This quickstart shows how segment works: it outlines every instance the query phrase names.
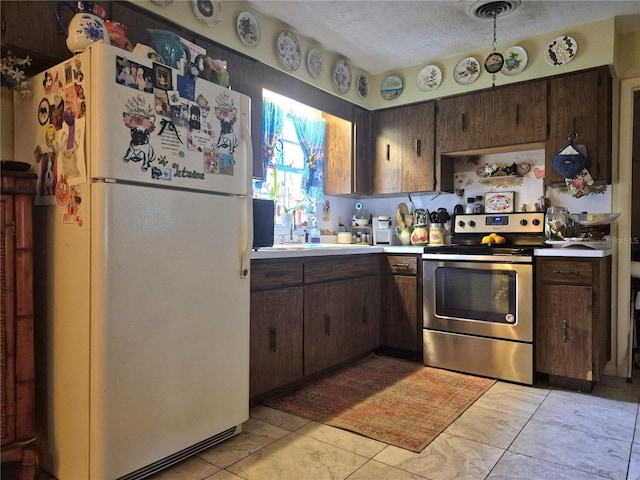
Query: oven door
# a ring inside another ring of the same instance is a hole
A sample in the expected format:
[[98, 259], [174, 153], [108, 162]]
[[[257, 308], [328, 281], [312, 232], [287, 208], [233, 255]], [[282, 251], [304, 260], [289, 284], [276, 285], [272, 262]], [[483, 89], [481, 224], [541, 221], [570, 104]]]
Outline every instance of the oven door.
[[500, 261], [497, 257], [491, 261], [471, 261], [449, 260], [441, 256], [439, 260], [424, 259], [423, 264], [423, 316], [425, 329], [524, 342], [533, 342], [533, 287], [532, 283], [533, 267], [531, 260], [527, 263], [519, 263]]

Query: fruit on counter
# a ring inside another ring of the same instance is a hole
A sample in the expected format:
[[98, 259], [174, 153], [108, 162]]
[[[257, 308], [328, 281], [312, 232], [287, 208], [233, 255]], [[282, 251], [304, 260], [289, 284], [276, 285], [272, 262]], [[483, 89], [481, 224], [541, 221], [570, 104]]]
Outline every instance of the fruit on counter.
[[506, 243], [506, 239], [502, 236], [495, 233], [491, 233], [491, 234], [483, 237], [481, 241], [481, 244], [502, 244]]

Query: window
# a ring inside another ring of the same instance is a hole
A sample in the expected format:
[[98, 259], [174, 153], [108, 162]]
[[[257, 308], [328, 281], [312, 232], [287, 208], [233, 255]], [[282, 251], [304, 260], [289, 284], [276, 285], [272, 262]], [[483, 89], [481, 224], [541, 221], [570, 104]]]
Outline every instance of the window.
[[323, 186], [324, 182], [323, 170], [324, 158], [325, 122], [320, 111], [267, 91], [263, 91], [263, 179], [253, 181], [253, 197], [273, 199], [276, 204], [275, 213], [275, 223], [288, 225], [291, 220], [297, 225], [307, 225], [316, 220], [317, 206], [321, 204], [324, 196]]

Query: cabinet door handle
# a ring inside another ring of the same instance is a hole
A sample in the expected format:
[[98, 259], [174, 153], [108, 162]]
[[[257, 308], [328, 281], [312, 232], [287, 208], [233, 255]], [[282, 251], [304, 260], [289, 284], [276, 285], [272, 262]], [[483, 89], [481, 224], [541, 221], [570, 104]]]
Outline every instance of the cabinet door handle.
[[568, 343], [569, 339], [569, 334], [568, 336], [569, 330], [567, 320], [563, 320], [563, 341], [564, 343]]
[[276, 328], [273, 327], [270, 329], [269, 338], [270, 345], [269, 348], [271, 352], [276, 352], [276, 334], [277, 336]]
[[276, 272], [266, 272], [265, 275], [267, 277], [272, 278], [284, 276], [285, 273], [284, 272], [280, 272], [274, 271]]
[[416, 139], [415, 142], [415, 153], [416, 157], [421, 157], [421, 141], [420, 139]]
[[386, 160], [389, 161], [390, 161], [390, 144], [386, 144]]
[[465, 115], [463, 112], [461, 115], [461, 131], [464, 132], [465, 132], [466, 123], [465, 120]]
[[326, 336], [330, 336], [330, 316], [329, 314], [325, 314], [324, 316], [325, 324], [325, 332]]
[[562, 274], [573, 275], [577, 275], [578, 273], [577, 271], [569, 270], [553, 270], [552, 272], [555, 274]]
[[407, 269], [411, 266], [407, 263], [396, 263], [392, 265], [394, 267], [403, 269]]
[[516, 104], [516, 108], [515, 123], [517, 125], [519, 125], [519, 118], [520, 108], [519, 104]]

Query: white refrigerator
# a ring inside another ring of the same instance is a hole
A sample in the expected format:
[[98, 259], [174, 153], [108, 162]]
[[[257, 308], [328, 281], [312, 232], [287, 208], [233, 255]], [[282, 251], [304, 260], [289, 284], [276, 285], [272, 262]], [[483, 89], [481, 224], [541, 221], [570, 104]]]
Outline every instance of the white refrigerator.
[[178, 71], [109, 45], [94, 44], [86, 51], [30, 80], [32, 97], [15, 96], [15, 160], [29, 161], [39, 176], [34, 227], [36, 251], [35, 276], [37, 389], [44, 467], [61, 480], [140, 478], [237, 434], [248, 417], [249, 367], [249, 260], [252, 238], [250, 98], [201, 79], [179, 75]]

